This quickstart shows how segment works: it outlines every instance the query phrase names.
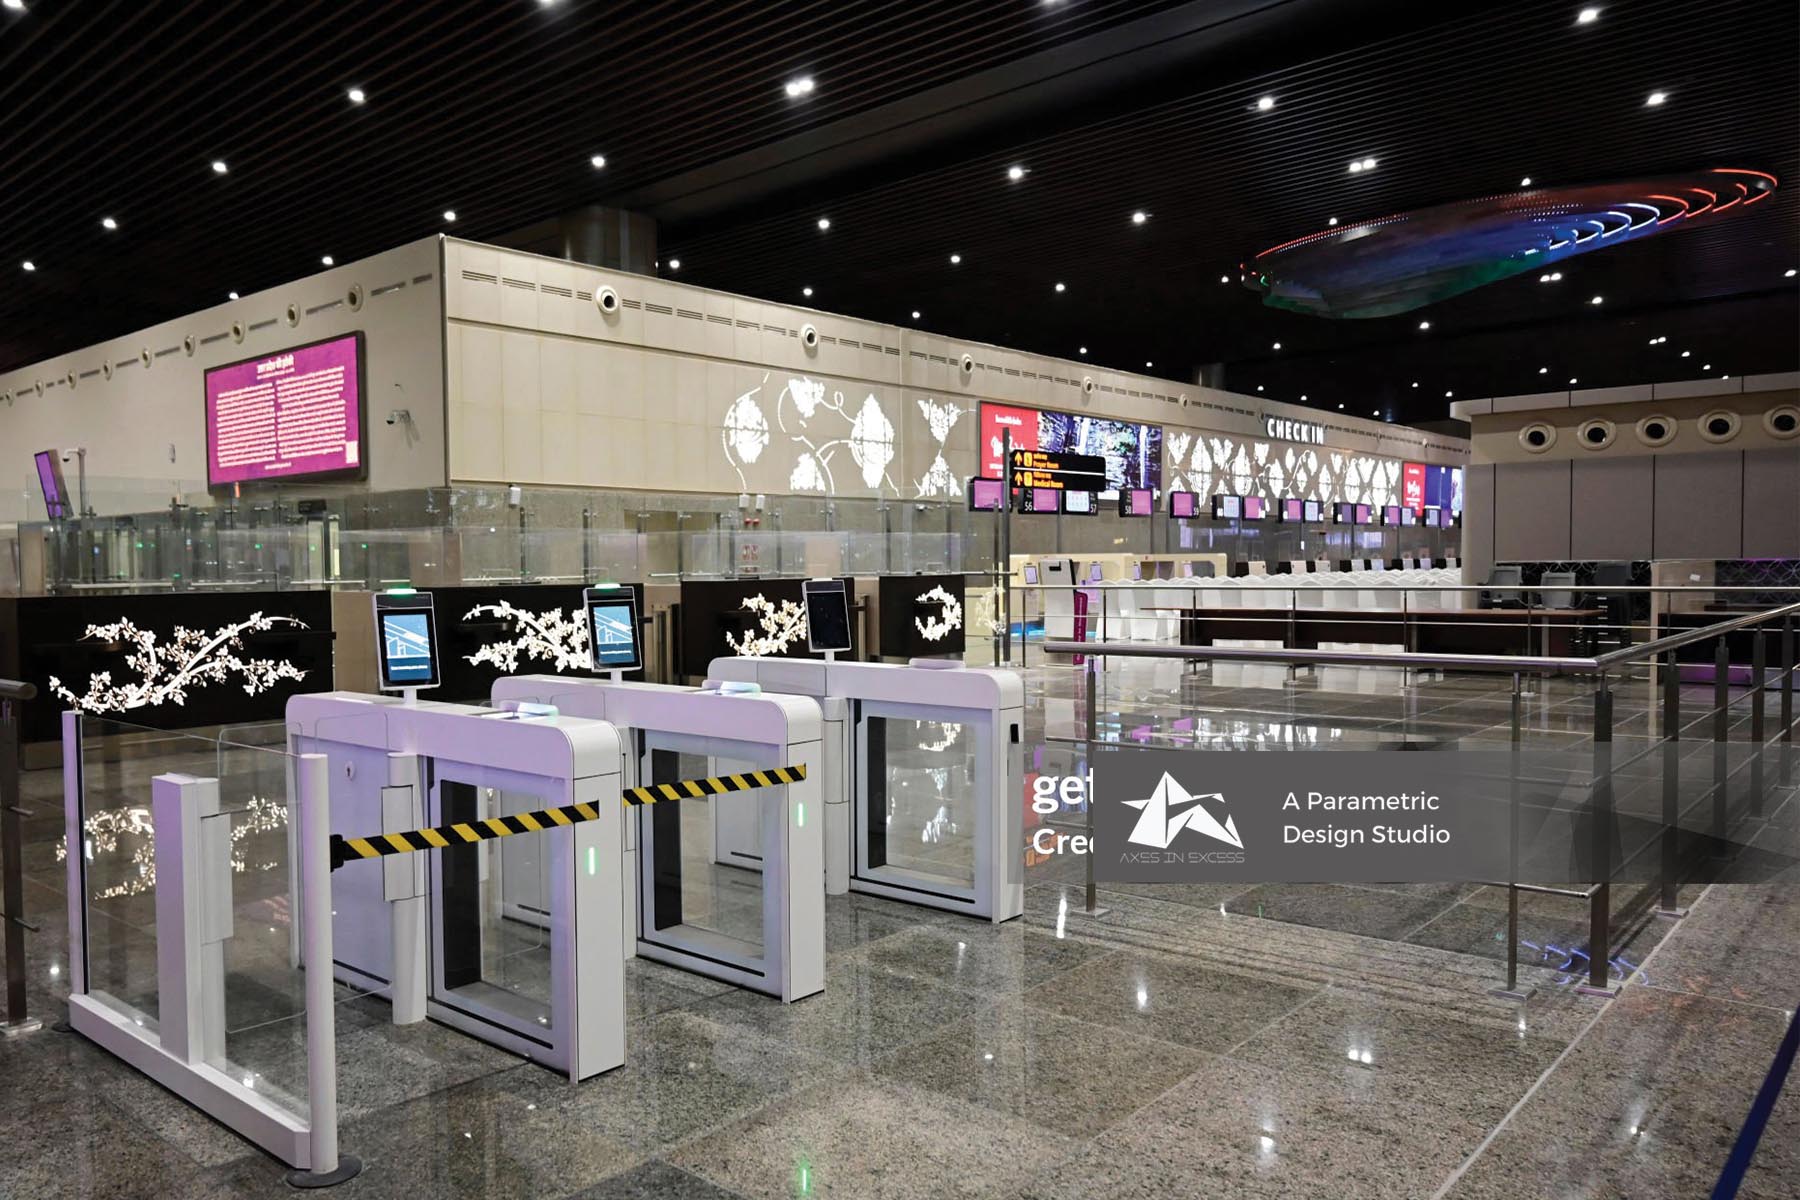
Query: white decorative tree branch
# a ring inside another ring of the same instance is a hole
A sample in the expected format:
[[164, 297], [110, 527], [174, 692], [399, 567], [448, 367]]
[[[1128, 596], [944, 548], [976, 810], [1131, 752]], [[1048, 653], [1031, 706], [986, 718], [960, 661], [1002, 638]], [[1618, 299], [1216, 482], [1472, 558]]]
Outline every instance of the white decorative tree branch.
[[591, 664], [589, 635], [581, 614], [555, 609], [534, 614], [516, 607], [508, 600], [476, 606], [463, 616], [466, 621], [483, 614], [514, 623], [519, 632], [512, 640], [487, 643], [465, 659], [473, 665], [489, 664], [506, 673], [516, 672], [521, 653], [529, 660], [550, 662], [555, 673], [588, 670]]
[[91, 674], [87, 691], [79, 697], [54, 676], [48, 680], [51, 692], [73, 708], [92, 713], [120, 712], [167, 703], [184, 705], [189, 687], [225, 682], [234, 675], [241, 677], [245, 694], [255, 695], [271, 688], [281, 679], [303, 680], [307, 672], [286, 661], [240, 658], [243, 633], [266, 631], [278, 623], [307, 628], [299, 619], [256, 612], [245, 620], [209, 634], [177, 625], [168, 644], [159, 644], [156, 632], [139, 628], [126, 617], [109, 624], [88, 626], [83, 639], [125, 642], [132, 648], [124, 660], [141, 678], [114, 685], [110, 670]]
[[807, 620], [804, 608], [792, 601], [782, 600], [779, 609], [760, 593], [742, 600], [741, 607], [759, 615], [758, 628], [762, 632], [746, 631], [741, 639], [728, 632], [725, 636], [728, 645], [740, 656], [759, 657], [780, 654], [797, 642], [803, 642], [807, 635]]
[[938, 601], [942, 603], [942, 613], [929, 620], [915, 616], [914, 623], [921, 636], [930, 641], [941, 640], [963, 626], [962, 604], [942, 586], [938, 585], [916, 597], [919, 602]]

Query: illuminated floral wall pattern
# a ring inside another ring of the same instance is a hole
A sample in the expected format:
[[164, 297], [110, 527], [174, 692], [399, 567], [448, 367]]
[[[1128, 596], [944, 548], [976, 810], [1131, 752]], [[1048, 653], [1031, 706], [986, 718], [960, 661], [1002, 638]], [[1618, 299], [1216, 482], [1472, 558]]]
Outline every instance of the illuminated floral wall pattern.
[[805, 376], [791, 376], [771, 397], [768, 392], [773, 373], [765, 373], [760, 384], [737, 396], [727, 410], [721, 429], [721, 442], [725, 458], [737, 474], [741, 491], [750, 489], [743, 467], [757, 462], [780, 440], [794, 453], [786, 484], [792, 492], [834, 495], [840, 491], [839, 475], [846, 457], [865, 488], [899, 495], [900, 490], [889, 469], [898, 455], [896, 429], [874, 393], [867, 393], [860, 403], [848, 400], [842, 391], [827, 392], [825, 382]]
[[1223, 493], [1258, 496], [1272, 502], [1289, 496], [1329, 503], [1339, 501], [1379, 506], [1399, 503], [1400, 461], [1321, 448], [1284, 445], [1170, 429], [1166, 438], [1169, 488], [1209, 495]]
[[925, 418], [935, 444], [935, 457], [926, 472], [915, 482], [916, 498], [958, 497], [962, 494], [962, 486], [945, 459], [945, 447], [950, 434], [960, 418], [969, 412], [952, 402], [946, 403], [928, 397], [918, 401], [919, 409]]
[[555, 609], [534, 613], [516, 607], [509, 600], [474, 606], [463, 617], [464, 622], [486, 615], [508, 622], [518, 633], [512, 640], [485, 643], [465, 659], [473, 665], [488, 664], [505, 673], [516, 672], [521, 653], [529, 661], [548, 662], [556, 673], [589, 670], [591, 663], [588, 631], [581, 612]]
[[115, 684], [110, 670], [91, 674], [85, 694], [77, 695], [53, 675], [49, 680], [49, 691], [71, 707], [89, 713], [121, 712], [166, 704], [184, 705], [189, 689], [223, 683], [237, 676], [245, 693], [254, 696], [273, 687], [281, 680], [304, 680], [306, 672], [288, 661], [241, 657], [246, 633], [265, 632], [279, 624], [306, 628], [305, 623], [287, 616], [267, 616], [258, 611], [245, 620], [209, 633], [177, 626], [166, 643], [152, 630], [141, 629], [126, 617], [110, 624], [88, 625], [83, 640], [122, 643], [129, 648], [124, 661], [140, 678]]

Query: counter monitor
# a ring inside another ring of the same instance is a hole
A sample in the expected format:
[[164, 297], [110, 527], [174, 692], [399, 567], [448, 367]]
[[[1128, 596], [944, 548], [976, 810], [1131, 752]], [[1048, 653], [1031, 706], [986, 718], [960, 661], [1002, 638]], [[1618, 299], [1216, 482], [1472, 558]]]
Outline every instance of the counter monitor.
[[592, 668], [597, 671], [633, 671], [642, 668], [641, 636], [635, 594], [630, 587], [597, 586], [584, 589], [583, 600], [589, 637]]
[[807, 617], [807, 632], [808, 648], [815, 653], [851, 651], [852, 644], [848, 594], [843, 579], [806, 579], [802, 584], [802, 598]]
[[407, 590], [377, 593], [373, 597], [378, 653], [379, 690], [400, 691], [435, 687], [440, 684], [433, 599], [430, 593]]

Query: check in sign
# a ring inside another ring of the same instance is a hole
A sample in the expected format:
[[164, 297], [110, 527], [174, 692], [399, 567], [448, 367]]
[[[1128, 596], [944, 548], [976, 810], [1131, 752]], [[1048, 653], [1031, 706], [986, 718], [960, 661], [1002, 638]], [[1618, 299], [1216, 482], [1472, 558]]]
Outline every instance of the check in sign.
[[1108, 489], [1105, 459], [1096, 455], [1066, 454], [1037, 450], [1014, 450], [1011, 455], [1010, 470], [1010, 486], [1021, 488], [1042, 488], [1073, 491], [1103, 492]]

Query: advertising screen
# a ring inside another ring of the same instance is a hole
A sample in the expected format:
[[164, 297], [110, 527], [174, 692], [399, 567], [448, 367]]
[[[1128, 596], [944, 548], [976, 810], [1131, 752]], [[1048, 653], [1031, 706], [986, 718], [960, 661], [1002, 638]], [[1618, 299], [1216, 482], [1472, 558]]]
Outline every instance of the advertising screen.
[[1303, 499], [1290, 497], [1281, 499], [1278, 511], [1278, 520], [1282, 522], [1301, 522], [1304, 518], [1304, 503]]
[[1259, 521], [1265, 519], [1267, 512], [1267, 502], [1261, 497], [1247, 496], [1242, 498], [1241, 511], [1242, 519]]
[[268, 479], [361, 474], [365, 467], [362, 451], [363, 402], [362, 333], [356, 333], [208, 370], [204, 376], [209, 486], [216, 486]]
[[1424, 468], [1423, 502], [1419, 507], [1426, 505], [1438, 506], [1453, 515], [1462, 512], [1463, 504], [1464, 472], [1461, 467], [1429, 466]]
[[980, 511], [997, 511], [1004, 505], [1006, 493], [1005, 480], [993, 478], [973, 477], [969, 480], [967, 494], [970, 509]]
[[1426, 486], [1427, 468], [1423, 463], [1403, 462], [1401, 474], [1401, 504], [1416, 512], [1426, 504]]
[[1198, 493], [1182, 491], [1169, 493], [1170, 516], [1180, 518], [1191, 518], [1198, 515]]
[[1104, 459], [1107, 485], [1100, 495], [1110, 498], [1118, 489], [1130, 487], [1157, 489], [1161, 482], [1162, 430], [1161, 426], [1014, 406], [983, 403], [981, 407], [982, 475], [1004, 477], [1006, 473], [1002, 460], [1006, 435], [1010, 435], [1012, 449], [1099, 456]]
[[1220, 494], [1211, 497], [1211, 510], [1213, 518], [1222, 519], [1239, 519], [1242, 515], [1242, 498], [1235, 495]]

